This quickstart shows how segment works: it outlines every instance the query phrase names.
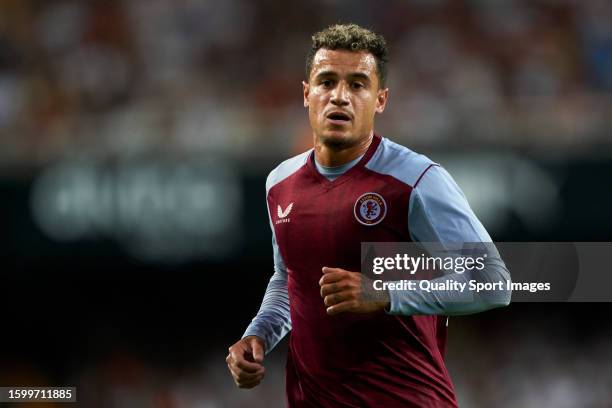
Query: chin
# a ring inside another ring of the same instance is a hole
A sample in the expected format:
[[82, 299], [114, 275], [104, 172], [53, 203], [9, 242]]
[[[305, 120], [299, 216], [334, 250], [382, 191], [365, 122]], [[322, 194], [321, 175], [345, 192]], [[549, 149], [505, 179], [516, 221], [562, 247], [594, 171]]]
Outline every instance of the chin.
[[352, 145], [354, 141], [351, 139], [350, 135], [334, 133], [329, 133], [321, 135], [321, 143], [328, 147], [338, 149], [336, 148], [341, 148], [346, 147]]
[[321, 143], [328, 147], [333, 148], [343, 148], [348, 147], [354, 145], [356, 141], [354, 139], [351, 134], [343, 132], [325, 132], [320, 138]]

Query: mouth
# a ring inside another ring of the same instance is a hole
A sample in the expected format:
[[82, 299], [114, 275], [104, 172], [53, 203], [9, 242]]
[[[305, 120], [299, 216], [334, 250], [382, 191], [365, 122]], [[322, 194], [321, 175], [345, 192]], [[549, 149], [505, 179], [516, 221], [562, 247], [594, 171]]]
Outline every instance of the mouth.
[[349, 123], [351, 119], [350, 115], [344, 112], [340, 111], [333, 111], [326, 115], [327, 120], [333, 124], [342, 125]]

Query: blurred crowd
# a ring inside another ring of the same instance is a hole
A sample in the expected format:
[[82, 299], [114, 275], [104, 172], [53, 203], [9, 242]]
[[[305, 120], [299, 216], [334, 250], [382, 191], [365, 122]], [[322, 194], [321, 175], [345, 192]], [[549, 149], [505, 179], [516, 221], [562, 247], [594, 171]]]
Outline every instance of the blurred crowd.
[[[608, 408], [612, 400], [612, 354], [608, 342], [602, 338], [577, 339], [565, 321], [563, 327], [535, 320], [519, 322], [506, 317], [495, 325], [496, 336], [488, 336], [486, 327], [476, 324], [478, 319], [452, 318], [447, 363], [454, 382], [460, 407], [473, 408], [497, 407], [502, 408], [540, 408], [544, 407], [567, 408]], [[284, 408], [284, 357], [286, 346], [284, 341], [266, 359], [266, 377], [258, 387], [250, 390], [239, 389], [234, 385], [224, 360], [226, 349], [222, 347], [213, 348], [205, 355], [194, 355], [193, 362], [189, 367], [153, 365], [136, 353], [112, 352], [104, 359], [73, 372], [65, 383], [77, 387], [78, 406], [95, 408]], [[24, 384], [46, 384], [45, 376], [31, 367], [25, 366], [13, 372], [12, 381], [20, 380]], [[57, 407], [49, 404], [40, 407]], [[22, 408], [29, 405], [15, 404]]]
[[[573, 338], [557, 339], [553, 347], [550, 341], [549, 327], [522, 331], [520, 336], [506, 332], [504, 336], [488, 336], [483, 328], [455, 320], [452, 327], [447, 363], [455, 385], [460, 407], [471, 408], [497, 407], [502, 408], [540, 408], [544, 407], [567, 408], [603, 408], [612, 403], [612, 354], [608, 342], [602, 339], [585, 342], [579, 350]], [[98, 377], [91, 377], [92, 370], [88, 373], [82, 373], [79, 379], [83, 406], [94, 408], [230, 408], [284, 408], [284, 346], [266, 357], [266, 377], [261, 385], [251, 390], [241, 390], [234, 385], [223, 361], [224, 350], [208, 355], [197, 368], [190, 370], [155, 370], [132, 357], [107, 361], [96, 368]], [[482, 350], [492, 350], [488, 354]]]
[[[558, 230], [575, 231], [599, 216], [597, 228], [605, 230], [606, 214], [597, 213], [605, 199], [586, 200], [574, 193], [582, 208], [557, 198], [562, 184], [522, 158], [523, 153], [555, 153], [561, 157], [607, 155], [612, 149], [612, 4], [609, 0], [308, 0], [286, 3], [270, 0], [1, 0], [0, 5], [0, 177], [12, 169], [30, 171], [66, 159], [89, 159], [65, 172], [54, 171], [42, 181], [12, 197], [14, 216], [4, 238], [22, 252], [23, 272], [47, 242], [33, 239], [39, 226], [57, 240], [107, 234], [142, 239], [142, 247], [159, 256], [161, 247], [193, 253], [185, 241], [221, 254], [210, 242], [232, 243], [219, 230], [241, 237], [253, 228], [252, 242], [269, 242], [267, 222], [253, 223], [263, 184], [239, 197], [240, 186], [232, 171], [233, 164], [250, 162], [271, 168], [271, 162], [308, 149], [312, 143], [301, 91], [306, 56], [312, 32], [338, 22], [355, 22], [383, 33], [390, 47], [390, 103], [376, 125], [380, 133], [417, 150], [477, 150], [477, 155], [446, 161], [471, 200], [472, 205], [493, 232], [523, 223], [534, 229], [547, 222]], [[612, 336], [602, 318], [600, 334], [585, 342], [565, 322], [595, 319], [595, 313], [569, 317], [550, 335], [545, 333], [551, 320], [534, 317], [523, 308], [491, 330], [472, 322], [486, 321], [488, 315], [451, 319], [448, 363], [463, 407], [608, 407], [612, 398], [612, 356], [608, 341]], [[235, 389], [224, 363], [226, 346], [203, 345], [199, 351], [184, 347], [192, 362], [159, 364], [141, 355], [141, 347], [118, 348], [119, 340], [105, 341], [104, 330], [83, 319], [72, 331], [41, 333], [36, 342], [69, 346], [74, 333], [101, 331], [82, 347], [104, 349], [103, 357], [72, 356], [77, 362], [70, 367], [58, 362], [63, 374], [47, 373], [35, 355], [12, 366], [0, 364], [0, 385], [77, 385], [80, 407], [123, 408], [283, 407], [284, 360], [282, 350], [270, 356], [266, 381], [256, 390], [248, 392]], [[116, 249], [75, 258], [80, 248], [58, 243], [48, 249], [66, 269], [99, 262], [101, 271], [121, 263], [123, 253]], [[227, 180], [216, 161], [212, 171], [198, 159], [211, 153], [227, 160]], [[151, 336], [150, 342], [171, 349], [183, 348], [183, 334], [178, 329], [173, 345]], [[593, 183], [587, 168], [567, 184]], [[33, 191], [32, 210], [40, 225], [28, 222], [28, 192]], [[554, 218], [564, 204], [578, 218]], [[200, 295], [210, 305], [222, 292]], [[179, 312], [205, 320], [200, 309]], [[504, 235], [525, 240], [521, 228]], [[87, 305], [77, 305], [71, 312], [87, 315]], [[126, 268], [148, 270], [149, 266], [128, 262]], [[138, 166], [141, 158], [151, 157], [151, 165]], [[231, 228], [221, 222], [227, 218], [236, 224]], [[231, 324], [238, 331], [246, 321]], [[257, 303], [239, 306], [256, 310]], [[41, 258], [42, 269], [50, 258]]]
[[310, 143], [309, 127], [300, 96], [305, 57], [312, 32], [335, 22], [356, 22], [385, 34], [390, 46], [390, 105], [376, 127], [381, 133], [410, 146], [432, 148], [483, 146], [496, 146], [587, 154], [611, 143], [608, 134], [612, 128], [612, 4], [605, 0], [472, 0], [468, 1], [422, 0], [385, 2], [325, 0], [291, 2], [290, 8], [270, 0], [230, 0], [219, 2], [195, 0], [3, 0], [0, 4], [0, 165], [32, 166], [68, 156], [115, 158], [160, 151], [179, 154], [196, 151], [219, 152], [238, 159], [285, 156], [304, 150]]

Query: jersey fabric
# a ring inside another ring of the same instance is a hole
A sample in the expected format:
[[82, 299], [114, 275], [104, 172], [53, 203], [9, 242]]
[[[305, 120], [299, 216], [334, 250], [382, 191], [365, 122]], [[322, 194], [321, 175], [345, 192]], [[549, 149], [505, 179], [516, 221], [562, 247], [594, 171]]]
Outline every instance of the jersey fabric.
[[[347, 170], [330, 180], [318, 172], [312, 150], [282, 163], [269, 176], [266, 184], [268, 209], [272, 228], [275, 270], [258, 314], [244, 334], [262, 336], [268, 353], [282, 337], [291, 330], [286, 379], [287, 402], [290, 407], [456, 407], [455, 392], [444, 363], [447, 330], [443, 313], [449, 309], [440, 299], [418, 298], [429, 294], [390, 293], [391, 305], [388, 313], [326, 315], [319, 284], [323, 265], [359, 272], [361, 242], [419, 241], [478, 242], [491, 239], [469, 208], [464, 196], [449, 175], [429, 159], [391, 141], [375, 135], [365, 154]], [[365, 222], [356, 205], [361, 196], [372, 193], [381, 199], [384, 206], [372, 223]], [[428, 204], [429, 194], [436, 194], [436, 188], [450, 189], [453, 199], [440, 203], [442, 210]], [[417, 192], [418, 183], [425, 183], [430, 170], [435, 176], [428, 178], [433, 187]], [[491, 272], [505, 277], [507, 271], [502, 262]], [[490, 305], [477, 305], [468, 311], [486, 310]], [[443, 217], [436, 217], [436, 211], [442, 211]], [[507, 304], [503, 298], [499, 305]]]

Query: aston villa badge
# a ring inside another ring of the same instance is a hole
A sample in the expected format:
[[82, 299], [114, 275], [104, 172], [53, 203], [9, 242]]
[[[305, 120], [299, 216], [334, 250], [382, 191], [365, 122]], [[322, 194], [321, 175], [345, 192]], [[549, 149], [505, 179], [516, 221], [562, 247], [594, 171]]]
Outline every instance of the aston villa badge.
[[386, 203], [382, 196], [376, 193], [369, 192], [360, 196], [355, 203], [354, 208], [354, 214], [358, 222], [367, 226], [372, 226], [381, 222], [386, 215], [387, 207]]

